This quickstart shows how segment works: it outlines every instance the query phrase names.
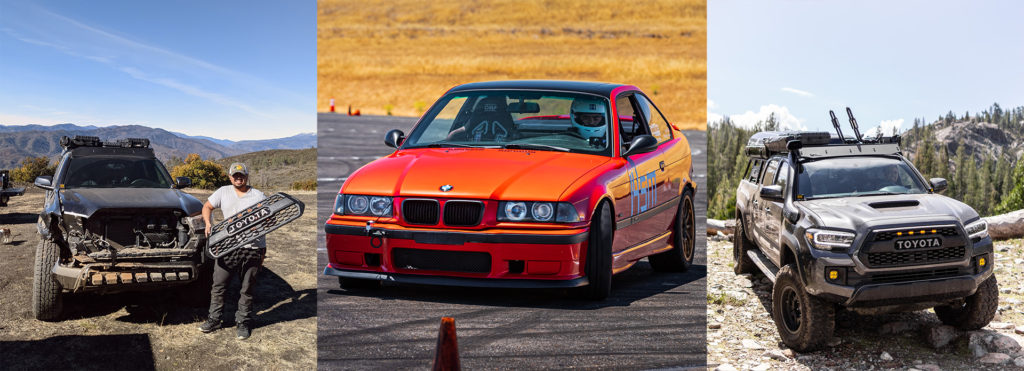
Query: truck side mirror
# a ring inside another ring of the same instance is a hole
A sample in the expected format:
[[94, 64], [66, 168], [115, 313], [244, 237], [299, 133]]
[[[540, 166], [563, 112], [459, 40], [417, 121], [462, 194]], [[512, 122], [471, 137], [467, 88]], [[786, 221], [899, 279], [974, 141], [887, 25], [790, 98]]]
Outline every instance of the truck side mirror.
[[771, 185], [769, 186], [763, 186], [760, 191], [760, 195], [762, 199], [773, 201], [782, 201], [784, 197], [783, 198], [782, 185]]
[[941, 193], [945, 191], [948, 187], [948, 183], [946, 179], [942, 178], [931, 178], [929, 181], [934, 193]]
[[190, 187], [192, 184], [191, 179], [188, 177], [176, 177], [175, 182], [176, 182], [175, 186], [179, 189]]
[[388, 146], [393, 148], [397, 148], [404, 142], [405, 138], [404, 132], [398, 129], [394, 129], [386, 133], [384, 143]]
[[622, 157], [626, 157], [631, 155], [650, 152], [656, 149], [658, 145], [657, 139], [650, 135], [640, 135], [635, 137], [634, 137], [630, 143], [630, 147], [622, 154]]
[[40, 188], [47, 190], [53, 190], [54, 188], [52, 185], [52, 176], [38, 176], [34, 181], [34, 185]]

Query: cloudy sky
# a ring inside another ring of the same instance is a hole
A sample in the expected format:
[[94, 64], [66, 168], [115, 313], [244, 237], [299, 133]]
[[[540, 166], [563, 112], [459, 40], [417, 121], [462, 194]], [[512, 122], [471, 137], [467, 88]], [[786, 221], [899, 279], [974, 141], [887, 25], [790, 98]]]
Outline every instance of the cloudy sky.
[[0, 124], [11, 125], [69, 123], [100, 126], [138, 124], [198, 135], [234, 140], [275, 138], [315, 131], [316, 57], [316, 18], [314, 1], [61, 1], [28, 2], [12, 0], [0, 0]]
[[828, 110], [835, 110], [844, 126], [847, 122], [844, 107], [851, 107], [863, 132], [873, 127], [908, 129], [916, 116], [932, 121], [950, 110], [960, 115], [985, 109], [996, 103], [1005, 108], [1024, 105], [1024, 3], [1013, 1], [803, 1], [755, 1], [717, 0], [708, 2], [708, 120], [715, 121], [726, 115], [741, 125], [752, 125], [774, 111], [788, 128], [832, 131]]

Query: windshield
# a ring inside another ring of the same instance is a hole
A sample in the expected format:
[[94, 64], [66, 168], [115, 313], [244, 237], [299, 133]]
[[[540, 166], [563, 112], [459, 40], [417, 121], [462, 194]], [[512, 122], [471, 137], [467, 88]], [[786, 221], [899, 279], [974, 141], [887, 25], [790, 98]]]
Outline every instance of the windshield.
[[927, 193], [927, 189], [910, 166], [898, 159], [878, 157], [840, 157], [807, 162], [802, 164], [797, 184], [796, 200], [820, 198], [896, 194], [914, 194]]
[[585, 153], [611, 155], [608, 100], [592, 95], [557, 92], [531, 91], [470, 91], [450, 94], [443, 97], [413, 130], [402, 148], [451, 147], [511, 148]]
[[151, 158], [129, 157], [88, 157], [72, 159], [63, 181], [64, 188], [172, 188], [172, 183], [169, 175], [158, 160]]

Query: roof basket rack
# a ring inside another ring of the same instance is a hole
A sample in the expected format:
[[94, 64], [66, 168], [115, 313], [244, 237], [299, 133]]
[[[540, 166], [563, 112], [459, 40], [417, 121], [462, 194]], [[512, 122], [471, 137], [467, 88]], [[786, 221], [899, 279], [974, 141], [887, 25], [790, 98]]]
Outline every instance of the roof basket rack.
[[60, 145], [67, 149], [71, 149], [81, 147], [111, 147], [134, 148], [149, 148], [150, 144], [150, 140], [146, 138], [130, 138], [122, 139], [111, 142], [102, 142], [99, 137], [91, 136], [76, 136], [72, 138], [63, 135], [60, 140]]
[[768, 158], [774, 153], [785, 153], [806, 146], [817, 146], [829, 144], [831, 138], [829, 132], [789, 131], [769, 131], [754, 134], [748, 141], [746, 148], [746, 152], [748, 156]]

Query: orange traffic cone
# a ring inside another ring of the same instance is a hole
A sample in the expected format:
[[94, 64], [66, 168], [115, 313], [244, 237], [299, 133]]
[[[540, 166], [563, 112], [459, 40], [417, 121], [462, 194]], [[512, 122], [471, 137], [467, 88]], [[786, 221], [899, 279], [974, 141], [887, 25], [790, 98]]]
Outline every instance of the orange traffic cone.
[[360, 116], [361, 114], [359, 109], [356, 109], [353, 114], [353, 116]]
[[335, 113], [335, 102], [333, 98], [331, 98], [330, 101], [330, 105], [329, 112]]
[[461, 370], [454, 319], [450, 317], [443, 317], [441, 323], [433, 367], [433, 371], [446, 371]]

